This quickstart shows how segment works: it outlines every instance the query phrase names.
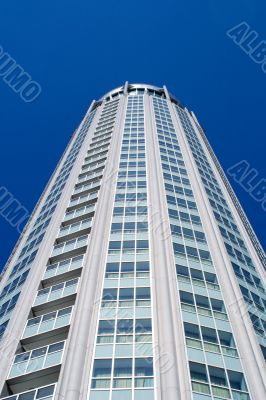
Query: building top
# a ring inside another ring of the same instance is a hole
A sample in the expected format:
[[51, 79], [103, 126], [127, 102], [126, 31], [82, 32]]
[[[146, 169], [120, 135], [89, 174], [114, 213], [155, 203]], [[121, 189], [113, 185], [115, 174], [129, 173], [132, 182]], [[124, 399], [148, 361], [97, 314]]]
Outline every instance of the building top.
[[165, 85], [161, 87], [156, 86], [143, 83], [137, 83], [131, 84], [127, 82], [122, 86], [120, 86], [110, 91], [100, 98], [99, 102], [102, 102], [104, 100], [108, 100], [117, 96], [120, 94], [126, 94], [132, 92], [136, 92], [136, 91], [140, 93], [143, 92], [154, 93], [158, 95], [166, 98], [179, 105], [183, 108], [185, 106], [170, 93], [168, 91]]

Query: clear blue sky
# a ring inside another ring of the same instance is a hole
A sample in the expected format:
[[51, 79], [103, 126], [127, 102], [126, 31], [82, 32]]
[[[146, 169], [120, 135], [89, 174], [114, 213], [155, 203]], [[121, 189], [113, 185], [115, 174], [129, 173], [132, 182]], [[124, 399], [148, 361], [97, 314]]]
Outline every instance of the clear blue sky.
[[[262, 178], [266, 178], [264, 141], [266, 121], [265, 105], [266, 75], [248, 56], [227, 37], [225, 31], [244, 20], [266, 40], [265, 14], [266, 10], [265, 0], [203, 0], [150, 0], [120, 1], [57, 0], [41, 2], [30, 0], [23, 2], [10, 0], [1, 4], [0, 45], [42, 86], [42, 93], [34, 103], [25, 103], [0, 79], [1, 116], [0, 185], [8, 188], [21, 203], [31, 211], [40, 195], [72, 133], [79, 123], [92, 99], [96, 98], [127, 80], [131, 82], [143, 82], [159, 85], [166, 84], [171, 92], [196, 113], [216, 153], [225, 169], [245, 158], [257, 170]], [[256, 232], [265, 247], [266, 241], [264, 236], [265, 212], [242, 188], [233, 183], [236, 192]], [[5, 262], [18, 237], [18, 233], [0, 217], [0, 267]]]

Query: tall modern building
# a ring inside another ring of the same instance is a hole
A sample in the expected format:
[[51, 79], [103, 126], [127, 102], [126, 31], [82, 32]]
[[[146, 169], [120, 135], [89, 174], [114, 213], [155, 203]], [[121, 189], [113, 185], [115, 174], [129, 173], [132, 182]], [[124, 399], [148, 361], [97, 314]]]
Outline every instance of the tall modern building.
[[5, 267], [1, 280], [0, 303], [0, 381], [1, 399], [18, 400], [247, 400], [264, 400], [266, 396], [266, 335], [265, 255], [194, 114], [186, 108], [164, 87], [127, 83], [93, 102], [72, 138]]

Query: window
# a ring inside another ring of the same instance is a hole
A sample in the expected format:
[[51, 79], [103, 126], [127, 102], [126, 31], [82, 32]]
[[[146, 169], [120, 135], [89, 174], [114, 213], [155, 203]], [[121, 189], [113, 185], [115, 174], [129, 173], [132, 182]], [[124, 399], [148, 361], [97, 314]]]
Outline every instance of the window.
[[148, 287], [139, 287], [141, 288], [136, 288], [136, 306], [150, 306], [150, 288]]
[[173, 243], [174, 251], [174, 253], [180, 255], [184, 256], [185, 254], [185, 249], [183, 245], [177, 243]]
[[115, 359], [114, 362], [114, 380], [113, 385], [115, 388], [119, 387], [123, 388], [132, 386], [132, 378], [131, 380], [132, 374], [132, 359], [126, 359], [123, 358], [119, 359]]
[[112, 360], [110, 359], [105, 359], [97, 360], [97, 358], [94, 362], [93, 375], [92, 384], [92, 388], [109, 388], [110, 386], [110, 381], [112, 364]]
[[152, 387], [153, 385], [153, 360], [150, 358], [136, 358], [135, 363], [135, 387]]
[[208, 379], [207, 375], [206, 366], [205, 365], [192, 362], [189, 362], [190, 373], [191, 377], [192, 385], [192, 389], [193, 391], [205, 394], [210, 394], [210, 388], [208, 384]]

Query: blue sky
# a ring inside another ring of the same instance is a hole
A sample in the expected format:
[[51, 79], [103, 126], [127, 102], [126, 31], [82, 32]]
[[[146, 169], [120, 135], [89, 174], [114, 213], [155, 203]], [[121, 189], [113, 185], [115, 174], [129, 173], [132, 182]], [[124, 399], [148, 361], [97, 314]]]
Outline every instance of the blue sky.
[[[265, 13], [266, 9], [265, 1], [259, 0], [203, 0], [169, 0], [159, 1], [155, 0], [127, 2], [121, 0], [100, 2], [59, 0], [40, 2], [32, 1], [20, 2], [10, 1], [1, 4], [0, 44], [42, 87], [42, 94], [33, 103], [25, 103], [0, 79], [1, 119], [0, 186], [4, 186], [31, 212], [74, 130], [77, 126], [91, 101], [126, 81], [151, 83], [157, 85], [166, 84], [170, 91], [196, 113], [218, 157], [225, 169], [242, 160], [247, 160], [251, 167], [257, 170], [261, 178], [266, 178], [264, 149], [266, 118], [265, 105], [266, 73], [226, 35], [226, 31], [242, 21], [246, 21], [259, 35], [261, 40], [266, 39]], [[231, 182], [258, 236], [265, 248], [266, 240], [263, 236], [266, 213], [256, 201], [236, 183]], [[4, 264], [18, 237], [18, 232], [0, 217], [0, 268]]]

